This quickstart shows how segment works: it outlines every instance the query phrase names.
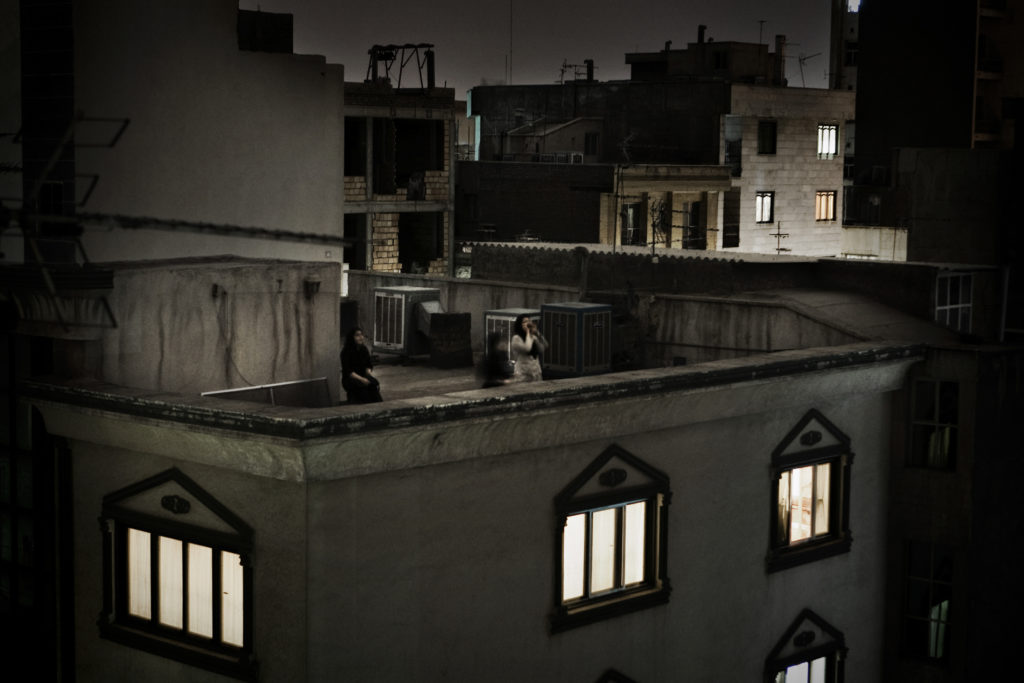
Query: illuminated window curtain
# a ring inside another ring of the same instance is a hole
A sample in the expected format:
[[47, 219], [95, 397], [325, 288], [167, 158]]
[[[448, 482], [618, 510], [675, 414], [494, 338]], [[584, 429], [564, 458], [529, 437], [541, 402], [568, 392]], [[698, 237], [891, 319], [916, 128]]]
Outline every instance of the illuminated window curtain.
[[626, 505], [624, 525], [625, 534], [624, 545], [624, 586], [643, 582], [645, 578], [644, 573], [645, 536], [646, 518], [646, 500]]
[[821, 464], [816, 467], [815, 499], [814, 518], [814, 537], [828, 533], [829, 525], [829, 499], [830, 471], [831, 469], [829, 464]]
[[613, 507], [592, 513], [591, 518], [591, 566], [590, 589], [592, 593], [608, 590], [614, 587], [615, 558], [616, 554], [616, 511]]
[[772, 218], [772, 203], [773, 197], [771, 193], [759, 193], [756, 195], [755, 216], [756, 222], [762, 223], [771, 222]]
[[158, 540], [159, 590], [159, 620], [161, 624], [180, 629], [183, 625], [183, 606], [182, 541], [161, 536]]
[[147, 619], [151, 619], [151, 558], [150, 533], [130, 528], [127, 535], [128, 553], [128, 611], [131, 615]]
[[809, 662], [804, 662], [788, 667], [784, 672], [780, 672], [776, 677], [776, 683], [826, 683], [826, 665], [827, 661], [825, 657], [821, 657]]
[[562, 597], [563, 601], [581, 597], [584, 592], [584, 563], [586, 524], [586, 513], [568, 516], [563, 532], [563, 584]]
[[244, 598], [243, 589], [243, 569], [241, 563], [241, 557], [237, 554], [224, 551], [221, 555], [222, 620], [222, 642], [240, 647], [244, 644], [243, 621]]
[[188, 616], [188, 629], [191, 633], [209, 638], [213, 638], [213, 611], [212, 578], [213, 552], [210, 547], [194, 544], [188, 544], [188, 583], [189, 589]]

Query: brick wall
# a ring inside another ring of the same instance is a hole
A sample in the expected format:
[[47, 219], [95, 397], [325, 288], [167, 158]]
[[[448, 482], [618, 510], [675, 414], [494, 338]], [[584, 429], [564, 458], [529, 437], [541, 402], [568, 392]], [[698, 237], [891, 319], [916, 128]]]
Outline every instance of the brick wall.
[[372, 233], [373, 237], [371, 270], [389, 272], [402, 272], [398, 254], [399, 215], [394, 213], [372, 214]]
[[367, 185], [365, 177], [353, 176], [347, 176], [344, 178], [345, 192], [345, 197], [346, 201], [363, 201], [366, 199]]

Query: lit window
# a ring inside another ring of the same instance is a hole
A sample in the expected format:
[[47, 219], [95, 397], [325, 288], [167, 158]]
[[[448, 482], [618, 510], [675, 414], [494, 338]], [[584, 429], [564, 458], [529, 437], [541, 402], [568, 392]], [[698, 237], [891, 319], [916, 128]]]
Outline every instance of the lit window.
[[972, 273], [950, 273], [938, 275], [936, 282], [936, 296], [935, 321], [952, 329], [963, 332], [970, 332], [972, 325]]
[[761, 155], [772, 155], [776, 154], [777, 129], [777, 122], [773, 120], [758, 120], [758, 146], [757, 153]]
[[[251, 619], [251, 573], [248, 562], [252, 530], [181, 472], [173, 469], [104, 497], [103, 507], [105, 596], [100, 634], [112, 640], [207, 669], [235, 676], [248, 676], [253, 670], [249, 630]], [[212, 514], [235, 533], [194, 527], [195, 519], [210, 520]]]
[[913, 657], [934, 660], [944, 660], [948, 655], [953, 568], [953, 550], [946, 546], [924, 542], [908, 542], [906, 552], [906, 569], [903, 647], [904, 654]]
[[771, 490], [773, 517], [771, 521], [770, 548], [767, 560], [767, 571], [776, 571], [848, 551], [851, 539], [847, 525], [849, 498], [849, 470], [853, 455], [850, 451], [848, 438], [816, 410], [810, 410], [771, 455], [773, 476]]
[[786, 631], [768, 657], [765, 680], [771, 683], [843, 683], [843, 662], [847, 653], [844, 635], [809, 609], [804, 609]]
[[838, 152], [838, 125], [832, 124], [818, 124], [817, 154], [819, 158], [826, 159], [834, 158]]
[[667, 601], [670, 589], [665, 573], [665, 539], [667, 508], [670, 496], [667, 476], [613, 444], [556, 497], [558, 528], [558, 586], [555, 612], [552, 617], [552, 630], [558, 631]]
[[914, 382], [911, 433], [911, 446], [908, 457], [908, 465], [937, 469], [951, 469], [955, 467], [957, 447], [958, 402], [958, 386], [956, 382], [921, 379]]
[[815, 198], [815, 216], [817, 221], [834, 221], [836, 216], [835, 211], [835, 206], [837, 191], [817, 191]]
[[755, 221], [758, 223], [769, 223], [773, 222], [773, 214], [774, 192], [766, 191], [756, 192], [755, 203]]

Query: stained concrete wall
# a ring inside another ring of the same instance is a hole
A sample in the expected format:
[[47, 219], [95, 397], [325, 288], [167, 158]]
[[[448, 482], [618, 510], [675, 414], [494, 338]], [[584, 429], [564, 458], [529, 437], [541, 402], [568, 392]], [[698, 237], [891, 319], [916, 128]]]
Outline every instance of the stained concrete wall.
[[[340, 372], [337, 298], [327, 285], [340, 279], [337, 264], [239, 261], [127, 264], [116, 269], [109, 302], [118, 326], [103, 330], [94, 374], [100, 379], [115, 384], [153, 390], [197, 394], [202, 392], [326, 376], [333, 397], [338, 397], [338, 377]], [[321, 290], [307, 298], [304, 282], [319, 283]]]
[[[82, 146], [107, 143], [117, 129], [117, 123], [83, 122], [76, 131], [78, 173], [99, 176], [95, 190], [80, 211], [341, 236], [343, 219], [343, 67], [326, 63], [323, 57], [239, 51], [236, 30], [236, 0], [140, 3], [123, 0], [103, 2], [90, 0], [75, 4], [75, 104], [86, 116], [131, 119], [114, 148]], [[342, 263], [341, 248], [293, 241], [190, 234], [187, 240], [171, 229], [126, 231], [89, 227], [83, 243], [93, 261], [231, 254]]]

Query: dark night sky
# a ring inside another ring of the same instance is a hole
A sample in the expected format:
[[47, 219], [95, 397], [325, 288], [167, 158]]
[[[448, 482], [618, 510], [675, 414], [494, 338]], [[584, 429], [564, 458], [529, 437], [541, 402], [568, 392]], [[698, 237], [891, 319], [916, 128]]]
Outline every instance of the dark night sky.
[[452, 0], [377, 3], [360, 0], [241, 0], [240, 8], [294, 14], [294, 52], [325, 55], [331, 62], [345, 65], [347, 81], [362, 81], [367, 74], [368, 48], [374, 44], [401, 43], [432, 43], [435, 47], [437, 84], [455, 88], [457, 98], [463, 98], [467, 89], [481, 83], [504, 83], [511, 35], [512, 83], [557, 83], [563, 62], [582, 65], [585, 59], [594, 59], [598, 81], [628, 78], [624, 57], [626, 52], [661, 50], [669, 39], [677, 50], [696, 40], [698, 24], [708, 25], [707, 37], [722, 41], [758, 42], [760, 20], [765, 20], [762, 40], [773, 47], [775, 34], [785, 34], [789, 43], [786, 69], [790, 85], [800, 86], [799, 56], [819, 54], [805, 60], [804, 75], [807, 87], [826, 87], [827, 81], [830, 0], [719, 0], [715, 2], [688, 2], [684, 0], [482, 0], [476, 3]]

